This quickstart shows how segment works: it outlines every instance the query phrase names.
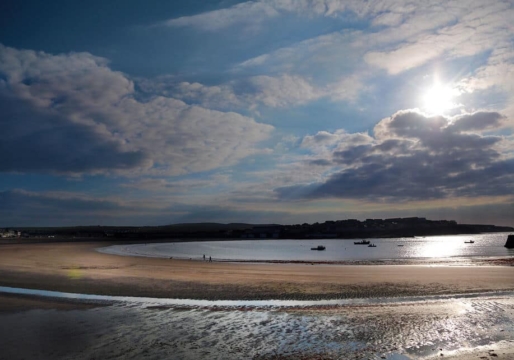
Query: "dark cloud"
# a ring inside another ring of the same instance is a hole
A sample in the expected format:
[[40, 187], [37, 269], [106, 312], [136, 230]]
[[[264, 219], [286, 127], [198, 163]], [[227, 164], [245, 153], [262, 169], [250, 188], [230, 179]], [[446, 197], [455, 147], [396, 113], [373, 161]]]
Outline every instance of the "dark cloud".
[[76, 173], [134, 168], [143, 165], [148, 156], [141, 151], [124, 151], [122, 144], [107, 134], [97, 131], [92, 127], [71, 122], [58, 113], [48, 109], [36, 109], [28, 102], [11, 97], [3, 96], [0, 92], [0, 100], [2, 136], [0, 143], [0, 171]]
[[20, 208], [25, 208], [29, 205], [35, 208], [57, 209], [61, 211], [65, 211], [72, 210], [76, 212], [85, 211], [97, 211], [121, 209], [122, 207], [119, 203], [112, 201], [86, 198], [75, 195], [64, 193], [38, 193], [21, 190], [0, 191], [0, 209], [2, 212]]
[[93, 197], [83, 194], [64, 192], [36, 192], [19, 189], [0, 191], [0, 227], [43, 226], [106, 225], [160, 225], [187, 222], [240, 222], [261, 223], [287, 216], [287, 213], [273, 210], [265, 211], [251, 210], [219, 205], [190, 205], [177, 203], [172, 206], [156, 207], [155, 203], [142, 201], [137, 203], [115, 198], [105, 199]]
[[0, 212], [1, 226], [54, 226], [77, 225], [84, 225], [84, 218], [87, 218], [87, 224], [97, 224], [114, 219], [121, 213], [130, 213], [130, 208], [119, 202], [110, 200], [91, 198], [77, 194], [63, 193], [43, 193], [31, 192], [23, 190], [9, 190], [0, 192]]
[[309, 164], [313, 165], [322, 166], [329, 166], [333, 164], [331, 161], [324, 159], [315, 159], [317, 160], [313, 160], [309, 161]]
[[324, 182], [278, 188], [276, 191], [281, 198], [316, 198], [333, 197], [389, 201], [387, 200], [403, 201], [436, 199], [458, 197], [501, 196], [514, 194], [514, 158], [498, 149], [503, 138], [499, 136], [486, 136], [477, 132], [501, 125], [503, 118], [500, 114], [493, 112], [481, 112], [450, 118], [441, 116], [429, 117], [414, 111], [401, 111], [389, 118], [382, 120], [375, 128], [375, 139], [365, 144], [340, 144], [337, 149], [329, 154], [330, 158], [325, 160], [338, 163], [341, 168]]

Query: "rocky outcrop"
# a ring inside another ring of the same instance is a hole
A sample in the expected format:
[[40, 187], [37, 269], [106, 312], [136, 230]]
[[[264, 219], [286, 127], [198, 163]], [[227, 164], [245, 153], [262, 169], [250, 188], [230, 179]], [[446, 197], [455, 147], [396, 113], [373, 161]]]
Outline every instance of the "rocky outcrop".
[[514, 248], [514, 235], [509, 235], [507, 239], [507, 241], [505, 245], [506, 248]]

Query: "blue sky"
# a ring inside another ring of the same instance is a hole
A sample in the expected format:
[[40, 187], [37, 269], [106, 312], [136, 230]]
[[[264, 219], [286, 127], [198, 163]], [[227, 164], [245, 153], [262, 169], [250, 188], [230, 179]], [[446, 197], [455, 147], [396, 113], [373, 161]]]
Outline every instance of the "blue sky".
[[299, 223], [351, 218], [359, 219], [410, 216], [514, 226], [514, 1], [434, 1], [418, 2], [394, 0], [347, 1], [330, 0], [194, 1], [53, 1], [49, 3], [16, 0], [0, 4], [0, 122], [3, 128], [0, 144], [0, 226], [119, 225], [158, 225], [183, 222]]

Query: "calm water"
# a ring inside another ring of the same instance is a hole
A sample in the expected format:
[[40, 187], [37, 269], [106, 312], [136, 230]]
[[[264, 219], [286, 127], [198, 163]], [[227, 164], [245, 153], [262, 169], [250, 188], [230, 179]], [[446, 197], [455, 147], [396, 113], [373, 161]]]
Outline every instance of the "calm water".
[[[202, 259], [203, 255], [210, 256], [215, 260], [256, 260], [263, 261], [267, 260], [334, 261], [414, 259], [435, 258], [501, 257], [514, 255], [514, 250], [504, 248], [508, 233], [447, 236], [438, 236], [407, 238], [375, 239], [368, 239], [377, 246], [373, 248], [363, 245], [354, 245], [354, 240], [326, 239], [302, 240], [252, 240], [230, 241], [214, 241], [179, 243], [138, 244], [134, 245], [117, 245], [106, 248], [98, 249], [102, 252], [121, 255]], [[320, 245], [326, 246], [326, 251], [312, 251], [311, 248]], [[474, 240], [474, 244], [465, 244], [470, 240]]]

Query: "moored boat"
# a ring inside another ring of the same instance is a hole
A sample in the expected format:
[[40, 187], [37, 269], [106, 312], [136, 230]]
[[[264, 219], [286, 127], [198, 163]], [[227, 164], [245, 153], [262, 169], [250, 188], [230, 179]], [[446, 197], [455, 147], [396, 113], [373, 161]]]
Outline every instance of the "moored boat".
[[376, 245], [374, 244], [369, 244], [368, 247], [376, 247]]
[[325, 246], [319, 245], [316, 247], [310, 249], [312, 250], [316, 250], [321, 251], [326, 249]]
[[475, 242], [472, 240], [468, 240], [470, 241], [465, 241], [464, 243], [468, 244], [472, 244]]
[[354, 242], [355, 245], [369, 245], [370, 243], [370, 241], [368, 240], [360, 240], [362, 241]]

